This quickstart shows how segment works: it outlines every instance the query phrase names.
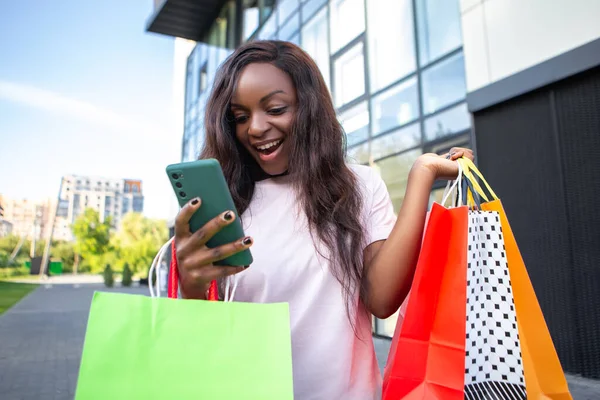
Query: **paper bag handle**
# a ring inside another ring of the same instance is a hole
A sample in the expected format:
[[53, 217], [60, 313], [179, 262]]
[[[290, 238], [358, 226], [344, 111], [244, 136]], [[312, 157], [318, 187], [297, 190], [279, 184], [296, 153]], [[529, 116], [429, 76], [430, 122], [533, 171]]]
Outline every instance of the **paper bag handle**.
[[[171, 258], [169, 275], [168, 290], [168, 298], [178, 298], [178, 287], [179, 279], [178, 266], [176, 254], [176, 250], [175, 241], [173, 240], [171, 244]], [[214, 279], [210, 284], [207, 296], [207, 300], [212, 301], [218, 301], [218, 292], [217, 283]]]

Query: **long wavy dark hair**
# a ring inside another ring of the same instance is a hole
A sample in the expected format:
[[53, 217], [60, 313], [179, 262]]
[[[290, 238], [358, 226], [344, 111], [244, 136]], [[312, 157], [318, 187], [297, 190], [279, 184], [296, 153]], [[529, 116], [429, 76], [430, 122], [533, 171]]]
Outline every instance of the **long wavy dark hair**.
[[362, 304], [366, 304], [368, 286], [365, 281], [363, 263], [364, 234], [361, 219], [362, 200], [356, 176], [345, 163], [346, 146], [344, 131], [337, 119], [332, 100], [321, 73], [312, 58], [296, 45], [280, 41], [254, 41], [242, 45], [225, 61], [218, 71], [211, 94], [206, 107], [205, 124], [206, 139], [199, 158], [215, 158], [220, 162], [235, 204], [240, 215], [249, 207], [255, 189], [255, 176], [253, 172], [260, 168], [244, 147], [236, 139], [234, 118], [229, 107], [241, 71], [248, 65], [254, 63], [270, 63], [286, 73], [292, 79], [297, 95], [297, 112], [286, 142], [290, 147], [288, 173], [292, 180], [307, 218], [313, 242], [316, 238], [330, 250], [328, 256], [333, 274], [342, 286], [347, 305], [351, 304], [351, 295], [358, 289]]

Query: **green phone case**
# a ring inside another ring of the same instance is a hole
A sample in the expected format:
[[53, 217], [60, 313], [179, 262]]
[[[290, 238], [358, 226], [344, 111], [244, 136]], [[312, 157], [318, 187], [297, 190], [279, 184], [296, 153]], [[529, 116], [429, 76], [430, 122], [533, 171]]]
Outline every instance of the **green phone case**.
[[[213, 218], [228, 210], [234, 211], [236, 215], [235, 221], [225, 227], [209, 240], [206, 245], [211, 248], [240, 240], [245, 236], [242, 225], [220, 165], [216, 159], [206, 159], [189, 162], [174, 164], [167, 166], [166, 171], [177, 198], [181, 207], [195, 197], [199, 197], [202, 203], [199, 209], [195, 212], [190, 221], [190, 229], [193, 233], [203, 226]], [[248, 249], [215, 263], [215, 265], [234, 266], [249, 266], [253, 261], [251, 253]]]

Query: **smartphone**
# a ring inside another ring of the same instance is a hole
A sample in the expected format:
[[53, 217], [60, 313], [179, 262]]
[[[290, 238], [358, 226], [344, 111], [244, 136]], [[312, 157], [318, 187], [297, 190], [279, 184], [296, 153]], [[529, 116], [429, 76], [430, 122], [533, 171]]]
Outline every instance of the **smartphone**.
[[[195, 232], [212, 219], [229, 210], [233, 211], [236, 216], [235, 220], [220, 231], [206, 243], [207, 247], [212, 248], [240, 240], [245, 237], [242, 225], [220, 165], [216, 159], [206, 159], [174, 164], [166, 166], [167, 174], [179, 203], [181, 207], [194, 198], [199, 197], [202, 204], [190, 219], [190, 231]], [[246, 249], [214, 264], [224, 266], [249, 266], [253, 260], [250, 250]]]

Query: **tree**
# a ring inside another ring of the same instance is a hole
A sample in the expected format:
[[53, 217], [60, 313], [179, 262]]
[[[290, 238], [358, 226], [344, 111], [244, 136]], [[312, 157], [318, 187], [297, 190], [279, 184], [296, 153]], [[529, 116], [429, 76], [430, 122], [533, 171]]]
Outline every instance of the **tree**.
[[9, 254], [13, 252], [14, 248], [16, 247], [19, 242], [20, 238], [17, 236], [12, 234], [4, 237], [0, 238], [0, 250], [2, 250]]
[[127, 287], [131, 286], [132, 284], [132, 272], [127, 263], [125, 263], [125, 265], [123, 269], [122, 278], [122, 286]]
[[51, 257], [54, 259], [59, 259], [63, 264], [63, 272], [72, 272], [75, 260], [75, 253], [74, 244], [70, 242], [64, 241], [58, 241], [54, 243], [51, 249]]
[[88, 207], [75, 221], [72, 226], [72, 230], [73, 234], [76, 239], [75, 245], [75, 249], [86, 262], [92, 272], [97, 272], [101, 271], [106, 255], [111, 251], [110, 240], [111, 221], [109, 216], [102, 222], [100, 221], [99, 214], [94, 210]]
[[[10, 266], [14, 266], [23, 265], [25, 262], [30, 260], [31, 241], [25, 238], [22, 242], [19, 250], [15, 257], [10, 264]], [[0, 252], [7, 252], [10, 256], [21, 241], [20, 236], [13, 235], [10, 235], [0, 238]], [[35, 252], [36, 256], [41, 256], [45, 246], [45, 240], [40, 240], [36, 241]], [[6, 262], [2, 265], [9, 266]]]
[[168, 229], [165, 221], [149, 219], [138, 213], [128, 213], [123, 218], [119, 232], [116, 233], [111, 243], [114, 248], [117, 249], [118, 258], [120, 262], [127, 263], [133, 273], [140, 272], [145, 273], [149, 268], [154, 258], [161, 247], [168, 239]]

